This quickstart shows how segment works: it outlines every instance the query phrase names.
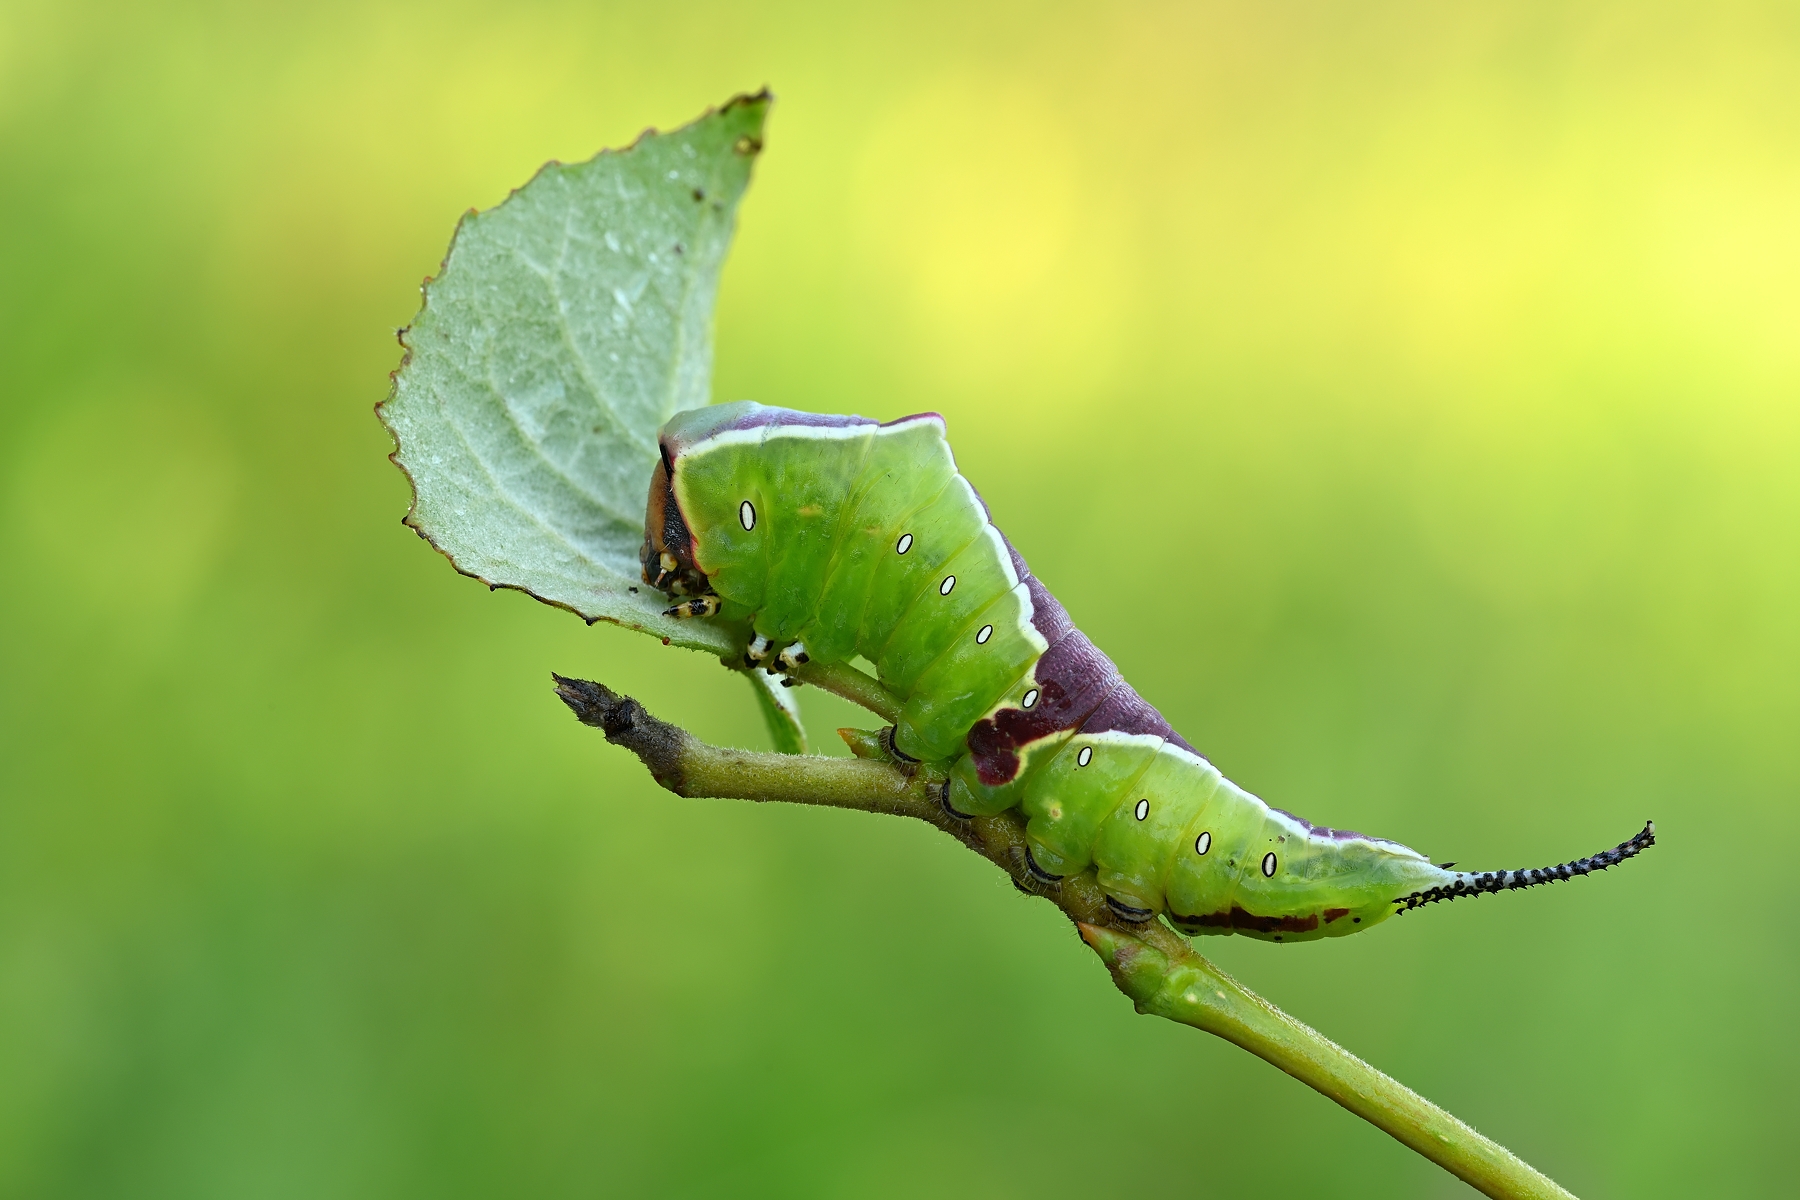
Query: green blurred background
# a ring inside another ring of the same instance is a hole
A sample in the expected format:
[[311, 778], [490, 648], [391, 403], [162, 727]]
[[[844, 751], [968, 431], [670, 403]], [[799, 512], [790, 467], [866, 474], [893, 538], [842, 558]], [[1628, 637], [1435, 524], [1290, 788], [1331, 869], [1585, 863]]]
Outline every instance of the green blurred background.
[[[716, 395], [887, 417], [934, 408], [1013, 541], [1141, 691], [1234, 778], [1281, 806], [1479, 866], [1539, 865], [1614, 844], [1654, 816], [1659, 848], [1601, 879], [1423, 912], [1348, 941], [1288, 947], [1217, 938], [1204, 944], [1228, 970], [1589, 1197], [1791, 1194], [1800, 892], [1789, 847], [1800, 827], [1800, 10], [1789, 4], [340, 4], [136, 5], [5, 0], [0, 13], [0, 847], [0, 1194], [8, 1197], [1463, 1196], [1469, 1189], [1263, 1063], [1194, 1031], [1136, 1017], [1058, 915], [931, 830], [854, 814], [672, 799], [554, 701], [550, 670], [600, 677], [715, 740], [763, 744], [749, 693], [707, 661], [465, 580], [399, 524], [408, 495], [372, 409], [459, 212], [496, 203], [547, 158], [578, 159], [767, 82], [780, 96], [720, 299]], [[1033, 1046], [1073, 1025], [1090, 1052], [1055, 1062]], [[809, 694], [815, 738], [856, 714]]]

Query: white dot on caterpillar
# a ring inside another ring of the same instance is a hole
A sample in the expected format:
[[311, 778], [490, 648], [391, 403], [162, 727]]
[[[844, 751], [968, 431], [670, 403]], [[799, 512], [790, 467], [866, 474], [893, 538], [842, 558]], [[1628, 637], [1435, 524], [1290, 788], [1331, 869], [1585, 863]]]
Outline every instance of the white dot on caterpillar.
[[975, 639], [978, 644], [985, 644], [989, 639], [993, 632], [993, 626], [990, 624], [982, 627], [978, 632]]
[[1093, 750], [1091, 746], [1086, 746], [1081, 749], [1078, 755], [1077, 762], [1078, 767], [1084, 767], [1089, 764], [1092, 758]]
[[1024, 695], [1022, 699], [1022, 707], [1026, 709], [1032, 708], [1038, 699], [1039, 693], [1037, 689], [1030, 689]]
[[940, 595], [946, 596], [950, 594], [955, 585], [956, 578], [953, 574], [946, 577], [942, 582], [940, 586]]
[[897, 554], [904, 555], [909, 551], [913, 543], [913, 535], [906, 533], [899, 538], [896, 548]]
[[1209, 831], [1202, 831], [1195, 840], [1195, 850], [1197, 855], [1202, 856], [1206, 855], [1210, 849], [1212, 839]]
[[1261, 869], [1265, 877], [1271, 877], [1275, 874], [1277, 867], [1277, 858], [1275, 853], [1271, 851], [1262, 858]]
[[1149, 811], [1149, 800], [1146, 798], [1138, 801], [1134, 813], [1136, 820], [1142, 821], [1147, 818]]
[[756, 514], [753, 504], [748, 500], [744, 500], [740, 506], [739, 515], [741, 525], [746, 532], [753, 530], [756, 522]]

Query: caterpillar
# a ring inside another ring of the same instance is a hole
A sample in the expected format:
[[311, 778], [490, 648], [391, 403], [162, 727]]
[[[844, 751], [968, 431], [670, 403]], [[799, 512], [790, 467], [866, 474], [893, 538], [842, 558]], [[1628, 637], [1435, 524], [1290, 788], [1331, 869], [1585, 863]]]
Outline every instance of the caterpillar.
[[940, 764], [947, 775], [939, 802], [950, 816], [963, 820], [1019, 808], [1026, 819], [1026, 868], [1045, 886], [1092, 866], [1114, 914], [1128, 923], [1164, 918], [1183, 934], [1241, 934], [1272, 941], [1303, 941], [1352, 933], [1424, 904], [1572, 878], [1615, 865], [1654, 844], [1654, 823], [1612, 850], [1544, 869], [1463, 873], [1392, 840], [1312, 824], [1237, 787], [1181, 737], [1079, 630], [994, 524], [982, 499], [957, 470], [941, 416], [930, 412], [883, 423], [858, 416], [821, 415], [742, 402], [679, 412], [659, 430], [659, 456], [650, 480], [641, 562], [644, 582], [676, 600], [668, 616], [725, 622], [744, 631], [745, 665], [785, 674], [806, 663], [866, 659], [903, 706], [887, 738], [898, 757]]

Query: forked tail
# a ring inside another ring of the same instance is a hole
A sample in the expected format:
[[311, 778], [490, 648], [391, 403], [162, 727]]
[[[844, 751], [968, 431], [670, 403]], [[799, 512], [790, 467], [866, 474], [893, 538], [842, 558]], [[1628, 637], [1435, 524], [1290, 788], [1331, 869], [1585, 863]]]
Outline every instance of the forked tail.
[[1401, 913], [1434, 902], [1453, 900], [1464, 896], [1524, 888], [1571, 878], [1606, 869], [1635, 856], [1655, 843], [1654, 821], [1647, 821], [1644, 829], [1632, 838], [1616, 847], [1585, 858], [1545, 868], [1476, 873], [1458, 872], [1450, 883], [1421, 890], [1395, 899]]

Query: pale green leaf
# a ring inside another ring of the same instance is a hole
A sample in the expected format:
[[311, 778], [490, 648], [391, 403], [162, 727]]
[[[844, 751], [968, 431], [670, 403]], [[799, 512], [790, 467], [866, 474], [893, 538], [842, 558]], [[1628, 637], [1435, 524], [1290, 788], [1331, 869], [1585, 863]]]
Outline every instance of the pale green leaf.
[[769, 96], [740, 97], [671, 134], [646, 133], [632, 146], [576, 165], [549, 164], [499, 206], [462, 219], [438, 277], [427, 283], [421, 313], [402, 337], [408, 354], [379, 413], [396, 438], [395, 460], [412, 480], [415, 500], [406, 521], [465, 573], [493, 586], [514, 587], [592, 620], [613, 621], [689, 647], [729, 655], [729, 635], [709, 622], [671, 620], [660, 615], [668, 600], [641, 585], [638, 557], [657, 428], [675, 411], [709, 403], [712, 315], [719, 274], [761, 139]]
[[793, 688], [781, 684], [780, 680], [764, 671], [753, 669], [745, 672], [755, 693], [771, 737], [773, 749], [779, 753], [802, 754], [807, 753], [807, 738]]

